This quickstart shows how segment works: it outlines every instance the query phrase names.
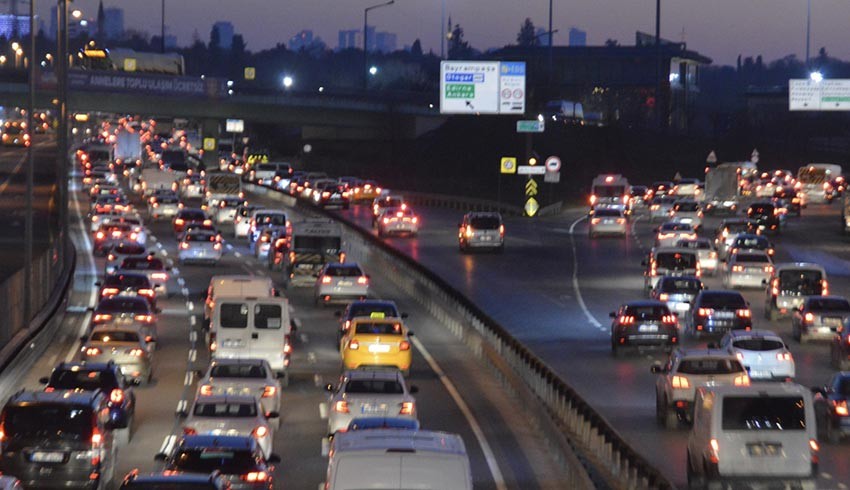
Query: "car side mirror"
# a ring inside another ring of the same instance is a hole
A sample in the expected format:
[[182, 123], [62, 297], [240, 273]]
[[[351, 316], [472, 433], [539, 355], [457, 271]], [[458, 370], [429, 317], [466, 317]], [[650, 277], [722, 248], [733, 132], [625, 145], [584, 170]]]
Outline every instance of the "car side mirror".
[[616, 316], [616, 312], [612, 312], [614, 311], [610, 312], [609, 313], [609, 317], [611, 318], [615, 318]]
[[666, 371], [662, 365], [660, 363], [656, 362], [650, 368], [651, 373], [656, 374], [664, 374]]
[[409, 387], [409, 393], [411, 394], [415, 394], [419, 392], [419, 390], [418, 386], [413, 385]]
[[165, 453], [159, 452], [161, 453], [157, 453], [154, 457], [154, 460], [159, 462], [163, 462], [167, 459], [167, 455]]
[[329, 392], [333, 392], [334, 390], [334, 389], [333, 385], [329, 383], [325, 385], [325, 391]]
[[49, 377], [42, 377], [40, 378], [39, 379], [39, 383], [43, 384], [47, 384], [49, 381]]
[[88, 336], [86, 335], [84, 335], [80, 337], [80, 341], [84, 343], [88, 341]]
[[269, 464], [278, 464], [281, 462], [281, 458], [278, 454], [272, 453], [271, 453], [267, 459], [266, 457], [266, 462]]
[[279, 412], [275, 411], [270, 411], [272, 412], [267, 412], [265, 415], [267, 419], [272, 419], [279, 418]]

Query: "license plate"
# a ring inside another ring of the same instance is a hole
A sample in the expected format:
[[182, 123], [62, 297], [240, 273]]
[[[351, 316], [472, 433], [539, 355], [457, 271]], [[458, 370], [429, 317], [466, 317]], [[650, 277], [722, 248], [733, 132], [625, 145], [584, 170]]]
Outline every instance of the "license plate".
[[838, 327], [842, 325], [842, 320], [841, 318], [829, 317], [825, 317], [823, 320], [824, 325]]
[[388, 410], [386, 404], [365, 404], [361, 406], [361, 414], [373, 414], [384, 413]]
[[657, 332], [658, 330], [658, 326], [656, 325], [640, 325], [639, 328], [639, 332]]
[[64, 453], [60, 452], [44, 452], [38, 451], [32, 453], [31, 458], [32, 462], [37, 462], [56, 463], [64, 461]]
[[483, 241], [491, 241], [492, 237], [488, 236], [484, 235], [486, 236], [482, 236], [481, 239]]
[[690, 304], [686, 303], [677, 303], [674, 308], [678, 311], [688, 311], [690, 308]]
[[338, 286], [345, 287], [354, 285], [353, 284], [353, 282], [349, 281], [340, 281], [338, 284]]
[[242, 346], [242, 341], [240, 340], [225, 340], [223, 343], [223, 347], [227, 347], [231, 348], [240, 347]]
[[759, 370], [750, 370], [749, 373], [751, 377], [760, 378], [771, 376], [769, 371]]
[[296, 268], [297, 267], [299, 269], [312, 269], [314, 265], [310, 264], [297, 264]]
[[777, 456], [781, 454], [782, 445], [778, 443], [747, 443], [747, 448], [749, 455], [755, 457], [764, 457]]
[[376, 353], [387, 353], [391, 350], [389, 345], [381, 344], [372, 344], [368, 347], [369, 352]]
[[693, 219], [691, 218], [680, 218], [679, 220], [680, 222], [685, 224], [689, 224], [693, 222]]
[[714, 317], [718, 319], [729, 319], [734, 318], [734, 313], [732, 312], [719, 311], [714, 314]]

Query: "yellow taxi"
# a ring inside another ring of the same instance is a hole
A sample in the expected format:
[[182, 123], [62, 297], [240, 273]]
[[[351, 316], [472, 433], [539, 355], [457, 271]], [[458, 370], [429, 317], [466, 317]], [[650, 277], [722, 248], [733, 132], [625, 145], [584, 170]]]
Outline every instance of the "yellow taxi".
[[343, 334], [340, 341], [340, 350], [344, 369], [357, 369], [363, 367], [390, 366], [401, 370], [405, 375], [409, 373], [412, 357], [411, 343], [408, 336], [412, 335], [399, 317], [374, 318], [364, 317], [351, 319], [351, 324]]
[[368, 181], [363, 181], [354, 186], [352, 190], [352, 200], [357, 201], [371, 201], [380, 196], [383, 190], [375, 181], [367, 180]]

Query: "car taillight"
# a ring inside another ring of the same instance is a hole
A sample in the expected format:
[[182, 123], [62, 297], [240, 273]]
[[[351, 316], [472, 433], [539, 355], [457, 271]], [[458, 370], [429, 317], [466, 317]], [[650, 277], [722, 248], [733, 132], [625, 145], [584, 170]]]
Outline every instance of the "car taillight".
[[155, 294], [153, 289], [144, 288], [138, 290], [138, 294], [149, 298], [153, 298]]
[[771, 290], [771, 294], [775, 297], [779, 295], [779, 279], [775, 278], [773, 281]]
[[110, 253], [107, 257], [107, 260], [109, 261], [113, 261], [117, 258], [116, 257], [115, 255]]
[[594, 195], [591, 195], [589, 199], [590, 204], [591, 206], [594, 205], [597, 199], [598, 198]]
[[365, 276], [360, 276], [357, 281], [358, 284], [363, 285], [367, 285], [368, 283], [368, 278]]
[[822, 285], [822, 290], [821, 295], [823, 295], [825, 296], [829, 294], [828, 283], [825, 279], [821, 281]]
[[213, 246], [214, 250], [221, 250], [222, 246], [220, 242], [216, 242]]
[[773, 267], [772, 265], [768, 265], [763, 267], [763, 271], [767, 273], [772, 273], [773, 271]]
[[105, 235], [103, 232], [99, 231], [96, 234], [96, 239], [102, 239], [106, 236]]
[[668, 315], [664, 315], [662, 318], [662, 322], [666, 324], [676, 324], [676, 319], [675, 315], [670, 314]]
[[250, 472], [246, 474], [241, 476], [241, 479], [248, 482], [263, 482], [268, 480], [269, 476], [267, 472], [263, 471], [258, 471], [256, 472]]
[[183, 430], [183, 434], [186, 435], [196, 435], [197, 433], [196, 429], [189, 427], [184, 427]]
[[696, 311], [698, 311], [698, 315], [701, 316], [706, 317], [712, 315], [715, 311], [711, 308], [700, 308]]
[[473, 228], [471, 226], [467, 226], [464, 233], [467, 238], [471, 238], [473, 236], [474, 232]]
[[750, 318], [751, 316], [751, 311], [748, 309], [740, 309], [736, 310], [736, 315], [741, 318]]
[[180, 244], [180, 248], [184, 250], [188, 249], [189, 247], [189, 243], [187, 242], [181, 242]]
[[384, 219], [382, 220], [384, 224], [388, 224], [390, 220], [388, 219], [390, 218], [384, 217], [386, 218], [382, 218]]
[[94, 318], [93, 319], [94, 322], [102, 322], [111, 320], [114, 317], [110, 314], [95, 314]]
[[736, 386], [750, 386], [750, 379], [748, 375], [746, 374], [742, 374], [737, 376], [733, 379], [733, 385]]
[[676, 375], [671, 379], [671, 384], [674, 389], [686, 389], [690, 388], [690, 384], [688, 378], [681, 376]]
[[119, 293], [119, 289], [117, 288], [103, 288], [101, 292], [101, 296], [110, 296], [115, 295]]
[[401, 404], [401, 408], [399, 412], [399, 415], [412, 415], [414, 410], [415, 406], [414, 402], [404, 402]]
[[409, 341], [405, 340], [404, 340], [399, 343], [399, 350], [402, 351], [406, 351], [410, 350], [411, 345]]
[[85, 349], [85, 355], [90, 356], [95, 356], [100, 355], [102, 351], [99, 348], [95, 347], [90, 347]]
[[142, 357], [144, 354], [144, 350], [139, 348], [134, 348], [126, 351], [128, 355], [130, 355], [136, 357]]
[[153, 320], [153, 316], [150, 314], [138, 314], [134, 316], [134, 320], [144, 323], [151, 323]]
[[717, 439], [710, 439], [710, 458], [711, 462], [715, 464], [719, 462], [719, 444]]
[[210, 226], [212, 225], [212, 221], [208, 219], [204, 219], [202, 223], [206, 226]]
[[349, 413], [349, 409], [348, 402], [344, 401], [337, 401], [334, 405], [334, 411], [338, 412], [339, 413]]
[[619, 218], [616, 220], [617, 224], [625, 224], [625, 221], [627, 221], [623, 218]]
[[332, 277], [327, 275], [323, 275], [321, 279], [321, 283], [324, 284], [330, 284], [332, 281]]
[[330, 192], [324, 191], [326, 192], [322, 192], [322, 198], [329, 198], [330, 196]]
[[262, 438], [268, 435], [269, 432], [267, 427], [263, 426], [257, 426], [252, 432], [253, 435], [258, 438]]
[[618, 320], [618, 322], [622, 325], [629, 325], [634, 323], [635, 321], [635, 317], [630, 315], [621, 315]]
[[732, 271], [735, 272], [742, 272], [744, 269], [744, 267], [740, 265], [733, 265], [732, 267]]
[[151, 277], [156, 280], [161, 280], [165, 281], [168, 277], [166, 273], [161, 272], [157, 272], [152, 274]]
[[184, 219], [180, 218], [176, 218], [174, 222], [175, 225], [182, 225], [185, 223]]
[[359, 342], [357, 339], [353, 339], [349, 341], [349, 346], [348, 346], [350, 350], [358, 350], [359, 348]]
[[669, 294], [667, 293], [660, 293], [658, 296], [658, 300], [663, 302], [669, 300]]
[[124, 394], [123, 390], [117, 388], [110, 391], [110, 401], [117, 404], [122, 402], [124, 399]]
[[786, 352], [782, 353], [777, 353], [776, 357], [778, 361], [791, 361], [792, 357], [790, 353], [789, 352]]
[[806, 312], [804, 316], [804, 322], [809, 323], [813, 323], [815, 318], [813, 313], [809, 312]]
[[596, 225], [600, 223], [601, 221], [601, 219], [599, 218], [592, 218], [591, 221], [591, 225]]
[[199, 390], [199, 394], [203, 396], [209, 396], [213, 395], [213, 388], [210, 384], [205, 384], [201, 386]]
[[830, 403], [832, 403], [834, 410], [835, 414], [839, 416], [845, 417], [850, 415], [850, 411], [848, 411], [848, 405], [846, 400], [834, 400]]
[[277, 389], [275, 386], [265, 386], [263, 392], [261, 396], [263, 398], [270, 398], [276, 395]]

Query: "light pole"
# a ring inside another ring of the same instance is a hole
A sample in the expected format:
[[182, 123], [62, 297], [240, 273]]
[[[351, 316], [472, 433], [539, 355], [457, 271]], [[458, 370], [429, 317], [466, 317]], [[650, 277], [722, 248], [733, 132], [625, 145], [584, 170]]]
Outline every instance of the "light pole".
[[551, 88], [553, 77], [552, 70], [553, 72], [553, 33], [554, 35], [553, 26], [553, 0], [549, 0], [549, 8], [548, 31], [548, 67], [547, 71], [549, 90]]
[[27, 126], [23, 135], [29, 135], [27, 148], [26, 191], [25, 239], [25, 272], [24, 317], [25, 325], [29, 324], [33, 314], [33, 296], [32, 292], [33, 284], [33, 266], [32, 268], [34, 240], [33, 223], [34, 164], [34, 147], [32, 139], [34, 132], [33, 124], [34, 120], [33, 113], [34, 109], [36, 62], [35, 55], [36, 51], [35, 28], [35, 0], [30, 0], [29, 11], [29, 34], [30, 54], [27, 108]]
[[363, 65], [362, 69], [363, 75], [363, 85], [364, 91], [368, 89], [368, 82], [369, 78], [368, 69], [368, 15], [369, 11], [394, 4], [396, 0], [388, 0], [390, 1], [364, 8], [363, 48]]
[[655, 104], [654, 104], [657, 126], [662, 127], [661, 106], [660, 100], [661, 92], [662, 51], [661, 47], [660, 30], [661, 0], [656, 0], [655, 40], [656, 56]]
[[810, 56], [810, 43], [811, 21], [811, 0], [807, 0], [807, 10], [806, 33], [806, 47], [805, 56], [806, 68], [809, 68]]
[[161, 53], [165, 53], [166, 48], [165, 39], [165, 0], [161, 0]]
[[65, 255], [66, 245], [69, 241], [67, 235], [70, 225], [68, 180], [69, 174], [67, 108], [67, 75], [69, 63], [68, 54], [68, 0], [58, 0], [57, 5], [58, 14], [57, 19], [58, 23], [56, 65], [59, 126], [58, 131], [58, 159], [57, 166], [59, 181], [60, 200], [61, 204], [59, 208], [61, 233], [63, 239], [62, 246], [63, 258]]

